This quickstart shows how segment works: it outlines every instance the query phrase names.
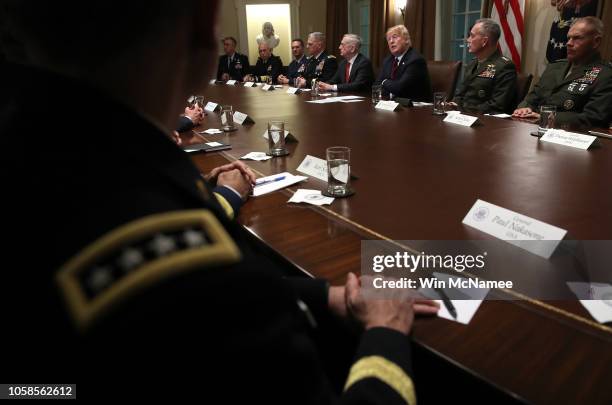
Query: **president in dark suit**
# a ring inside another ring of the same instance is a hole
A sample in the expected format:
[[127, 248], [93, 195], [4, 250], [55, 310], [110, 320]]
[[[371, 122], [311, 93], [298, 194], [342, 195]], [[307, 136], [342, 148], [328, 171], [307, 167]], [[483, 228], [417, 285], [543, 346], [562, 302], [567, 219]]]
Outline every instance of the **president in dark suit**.
[[431, 101], [432, 95], [430, 80], [425, 59], [415, 50], [411, 47], [411, 41], [409, 33], [406, 27], [402, 25], [397, 25], [389, 29], [386, 34], [386, 37], [391, 55], [384, 60], [382, 69], [378, 79], [375, 84], [382, 85], [384, 95], [392, 98], [396, 97], [409, 98], [416, 101]]
[[334, 91], [351, 92], [368, 91], [370, 88], [374, 79], [373, 69], [370, 60], [359, 52], [362, 41], [358, 35], [352, 34], [345, 34], [339, 46], [340, 54], [344, 58], [340, 63], [335, 75], [328, 83], [322, 82], [319, 83], [319, 89], [326, 91], [330, 90]]

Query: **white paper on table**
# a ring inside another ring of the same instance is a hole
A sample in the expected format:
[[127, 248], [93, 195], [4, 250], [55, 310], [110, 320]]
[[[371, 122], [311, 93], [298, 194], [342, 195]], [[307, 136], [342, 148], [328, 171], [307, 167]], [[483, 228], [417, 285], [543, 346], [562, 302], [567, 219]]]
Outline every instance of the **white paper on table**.
[[332, 96], [332, 93], [319, 93], [319, 96], [325, 96], [323, 97]]
[[337, 101], [335, 97], [331, 97], [331, 98], [316, 100], [305, 101], [308, 103], [322, 104], [338, 102]]
[[198, 133], [203, 134], [201, 133], [212, 134], [210, 135], [215, 134], [223, 133], [223, 131], [213, 128], [211, 128], [206, 130], [198, 132]]
[[335, 199], [331, 197], [327, 197], [322, 195], [321, 191], [317, 190], [302, 189], [298, 189], [294, 195], [287, 202], [298, 203], [306, 203], [318, 206], [327, 205], [331, 204]]
[[246, 160], [264, 161], [272, 158], [273, 157], [268, 155], [264, 152], [251, 152], [241, 157], [239, 159]]
[[418, 107], [433, 106], [433, 103], [422, 102], [414, 101], [413, 104], [414, 107]]
[[508, 114], [502, 113], [500, 114], [485, 114], [483, 115], [499, 118], [503, 118], [503, 119], [507, 118], [511, 118], [513, 116]]
[[341, 103], [350, 103], [361, 102], [365, 100], [357, 99], [354, 99], [350, 100], [340, 100]]
[[344, 100], [354, 100], [363, 99], [366, 97], [353, 95], [349, 95], [347, 96], [343, 96], [335, 97], [336, 99], [341, 101]]
[[284, 177], [282, 180], [276, 181], [261, 185], [256, 184], [253, 190], [253, 196], [260, 196], [286, 187], [302, 181], [307, 180], [307, 176], [296, 176], [292, 174], [287, 172], [281, 173], [257, 179], [258, 182], [277, 179], [277, 178]]
[[[468, 325], [471, 320], [484, 300], [490, 289], [486, 288], [468, 288], [470, 289], [456, 288], [451, 289], [445, 288], [445, 292], [449, 295], [448, 291], [458, 292], [466, 296], [466, 299], [450, 299], [457, 313], [457, 318], [453, 318], [446, 308], [442, 300], [436, 300], [440, 305], [440, 309], [438, 312], [438, 317]], [[437, 279], [446, 281], [447, 286], [449, 278], [454, 278], [458, 279], [464, 277], [453, 276], [442, 273], [434, 272], [433, 274]], [[427, 288], [422, 288], [417, 291], [428, 297], [440, 296], [435, 290]]]
[[603, 283], [573, 282], [567, 282], [569, 287], [579, 298], [586, 297], [593, 297], [590, 299], [580, 299], [580, 302], [595, 320], [600, 323], [612, 322], [612, 285]]

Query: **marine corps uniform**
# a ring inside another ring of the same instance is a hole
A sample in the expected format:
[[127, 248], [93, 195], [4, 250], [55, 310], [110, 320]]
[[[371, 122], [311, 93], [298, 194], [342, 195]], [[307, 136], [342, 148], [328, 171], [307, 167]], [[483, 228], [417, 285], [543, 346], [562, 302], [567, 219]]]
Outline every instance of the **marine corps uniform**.
[[301, 76], [306, 79], [307, 87], [310, 87], [311, 80], [315, 78], [323, 82], [328, 82], [332, 79], [336, 72], [338, 67], [338, 63], [336, 57], [333, 55], [328, 55], [324, 50], [318, 57], [310, 56], [306, 66], [305, 73]]
[[518, 108], [530, 107], [536, 113], [542, 105], [553, 105], [557, 107], [556, 124], [580, 127], [607, 127], [612, 120], [612, 66], [601, 59], [597, 54], [591, 61], [582, 66], [572, 66], [568, 60], [562, 60], [549, 65], [538, 82], [533, 89], [519, 105]]
[[484, 113], [512, 113], [516, 96], [516, 73], [515, 66], [511, 60], [504, 56], [497, 50], [484, 61], [479, 63], [476, 58], [466, 67], [463, 80], [453, 101], [462, 109]]
[[219, 59], [219, 62], [217, 72], [217, 80], [221, 80], [224, 73], [228, 73], [232, 80], [242, 81], [244, 76], [250, 72], [250, 67], [249, 62], [247, 56], [237, 52], [236, 51], [230, 61], [230, 57], [226, 55], [222, 55]]
[[[6, 266], [0, 286], [0, 309], [5, 328], [2, 341], [11, 349], [3, 353], [1, 378], [19, 381], [60, 381], [78, 384], [80, 399], [157, 398], [198, 397], [220, 403], [246, 403], [259, 399], [267, 404], [381, 403], [386, 404], [414, 403], [408, 337], [389, 328], [373, 328], [363, 333], [342, 397], [331, 388], [311, 336], [317, 312], [328, 310], [326, 282], [303, 278], [289, 279], [247, 239], [242, 228], [231, 220], [186, 153], [176, 146], [157, 124], [88, 85], [38, 69], [5, 65], [0, 70], [0, 146], [4, 192], [12, 197], [3, 200], [5, 242], [3, 256]], [[74, 100], [83, 100], [103, 118], [93, 126], [86, 115], [74, 114]], [[34, 92], [44, 108], [31, 120], [31, 96]], [[40, 122], [45, 122], [45, 131], [40, 131]]]
[[268, 77], [272, 78], [273, 83], [277, 83], [277, 77], [281, 74], [283, 65], [280, 56], [271, 55], [269, 59], [265, 61], [259, 57], [252, 73], [255, 78], [255, 82], [266, 82]]

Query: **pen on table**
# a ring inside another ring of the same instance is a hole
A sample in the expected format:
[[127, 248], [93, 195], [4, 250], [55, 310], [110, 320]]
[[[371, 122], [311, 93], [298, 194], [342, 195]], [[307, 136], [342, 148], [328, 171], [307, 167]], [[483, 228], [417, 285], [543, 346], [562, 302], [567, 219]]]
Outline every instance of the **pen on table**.
[[262, 179], [259, 179], [257, 180], [255, 186], [255, 187], [266, 184], [279, 181], [284, 180], [286, 176], [281, 176], [271, 179], [264, 180], [262, 181], [258, 181]]
[[612, 139], [612, 134], [605, 133], [596, 131], [588, 130], [589, 134], [593, 135], [610, 139]]
[[438, 293], [442, 300], [446, 308], [451, 315], [454, 319], [457, 319], [457, 312], [449, 297], [446, 294], [443, 289], [439, 288], [433, 289]]

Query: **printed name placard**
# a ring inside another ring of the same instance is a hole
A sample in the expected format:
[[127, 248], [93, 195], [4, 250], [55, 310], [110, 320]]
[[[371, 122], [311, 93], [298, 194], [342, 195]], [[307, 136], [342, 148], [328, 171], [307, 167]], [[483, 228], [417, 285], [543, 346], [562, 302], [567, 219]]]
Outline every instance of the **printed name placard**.
[[384, 100], [378, 102], [375, 107], [377, 109], [385, 110], [390, 111], [395, 111], [399, 105], [400, 104], [392, 101], [384, 101]]
[[216, 103], [212, 102], [207, 102], [207, 103], [205, 106], [204, 110], [208, 112], [215, 112], [219, 107], [220, 106]]
[[263, 92], [264, 91], [270, 91], [275, 89], [273, 85], [271, 85], [267, 84], [262, 87]]
[[253, 87], [257, 85], [253, 82], [244, 82], [243, 85], [245, 87]]
[[467, 225], [547, 259], [551, 256], [561, 240], [565, 237], [567, 231], [529, 217], [478, 199], [461, 222]]
[[305, 158], [296, 170], [309, 176], [316, 178], [325, 182], [329, 181], [328, 180], [328, 176], [327, 161], [307, 154]]
[[235, 80], [229, 80], [225, 83], [228, 85], [236, 85], [237, 81]]
[[[288, 142], [298, 142], [298, 139], [292, 134], [287, 130], [285, 130], [284, 133], [285, 141]], [[268, 139], [268, 130], [266, 130], [263, 134], [262, 136], [266, 139]]]
[[254, 123], [254, 121], [246, 114], [242, 113], [238, 111], [235, 111], [233, 115], [234, 122], [238, 123], [238, 124], [242, 125], [246, 123]]
[[443, 119], [445, 120], [442, 121], [455, 124], [467, 127], [471, 127], [478, 119], [478, 117], [475, 117], [458, 113], [449, 114]]
[[596, 137], [562, 130], [550, 129], [540, 138], [541, 141], [553, 143], [575, 148], [579, 149], [586, 150], [596, 141]]
[[300, 89], [298, 88], [293, 87], [289, 87], [289, 89], [287, 91], [288, 94], [298, 94]]

